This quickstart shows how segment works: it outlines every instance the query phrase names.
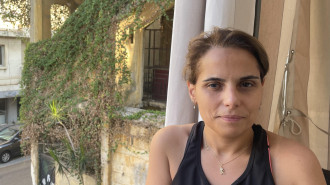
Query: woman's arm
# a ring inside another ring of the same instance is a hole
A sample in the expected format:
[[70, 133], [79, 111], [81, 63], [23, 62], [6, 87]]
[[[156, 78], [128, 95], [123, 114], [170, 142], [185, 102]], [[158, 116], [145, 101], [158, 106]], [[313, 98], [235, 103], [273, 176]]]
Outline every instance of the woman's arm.
[[297, 171], [297, 173], [294, 173], [293, 180], [294, 180], [294, 184], [301, 185], [308, 185], [313, 184], [322, 185], [326, 185], [326, 183], [325, 178], [323, 174], [322, 169], [318, 160], [314, 153], [310, 150], [306, 148], [301, 150], [301, 154], [298, 158], [293, 161], [292, 166], [296, 167], [291, 171]]
[[309, 185], [313, 184], [322, 185], [326, 185], [325, 179], [323, 174], [322, 169], [318, 160], [314, 153], [306, 147], [294, 141], [281, 137], [272, 135], [270, 138], [270, 148], [273, 165], [273, 174], [276, 185]]
[[167, 185], [171, 184], [172, 180], [170, 175], [170, 171], [169, 162], [167, 154], [168, 144], [168, 137], [169, 139], [171, 134], [170, 134], [168, 129], [164, 128], [160, 130], [153, 136], [153, 137], [150, 148], [149, 159], [149, 165], [147, 179], [146, 185]]

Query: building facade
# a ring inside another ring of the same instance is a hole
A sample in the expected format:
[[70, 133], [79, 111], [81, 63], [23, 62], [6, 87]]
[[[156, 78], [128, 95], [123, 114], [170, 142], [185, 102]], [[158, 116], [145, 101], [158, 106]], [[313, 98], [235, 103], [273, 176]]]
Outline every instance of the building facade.
[[20, 86], [21, 74], [23, 66], [24, 56], [24, 51], [26, 46], [26, 42], [28, 38], [24, 32], [13, 30], [7, 29], [0, 30], [0, 93], [0, 125], [5, 123], [10, 124], [17, 123], [19, 119], [19, 102], [20, 98], [19, 93], [21, 88]]

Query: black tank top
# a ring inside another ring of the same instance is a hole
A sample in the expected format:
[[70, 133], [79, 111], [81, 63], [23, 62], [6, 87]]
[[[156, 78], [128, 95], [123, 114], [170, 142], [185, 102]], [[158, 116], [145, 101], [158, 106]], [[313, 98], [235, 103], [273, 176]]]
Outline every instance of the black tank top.
[[[247, 167], [243, 173], [232, 185], [275, 185], [270, 166], [268, 149], [267, 134], [265, 130], [259, 125], [253, 125], [252, 128], [254, 132], [254, 136], [252, 149], [249, 161]], [[204, 122], [199, 122], [193, 126], [187, 142], [185, 151], [183, 159], [173, 180], [172, 185], [210, 185], [203, 171], [201, 164], [201, 150], [204, 126]]]

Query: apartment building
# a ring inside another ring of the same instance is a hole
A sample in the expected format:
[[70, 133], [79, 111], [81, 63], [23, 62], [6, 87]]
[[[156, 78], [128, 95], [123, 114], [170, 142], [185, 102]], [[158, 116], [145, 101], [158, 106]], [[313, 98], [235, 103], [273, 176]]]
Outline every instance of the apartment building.
[[25, 32], [12, 29], [0, 29], [0, 124], [7, 123], [17, 123], [19, 119], [19, 109], [20, 91], [21, 87], [20, 86], [21, 74], [23, 66], [24, 56], [24, 51], [28, 40], [28, 36]]

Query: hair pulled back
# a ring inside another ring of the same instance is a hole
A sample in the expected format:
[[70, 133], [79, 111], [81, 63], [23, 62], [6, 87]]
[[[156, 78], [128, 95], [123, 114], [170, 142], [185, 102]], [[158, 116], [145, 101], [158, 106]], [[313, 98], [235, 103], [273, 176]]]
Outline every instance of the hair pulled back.
[[211, 49], [215, 47], [232, 48], [237, 48], [242, 49], [247, 51], [255, 57], [258, 63], [258, 67], [260, 72], [260, 76], [262, 83], [264, 80], [264, 78], [268, 71], [269, 67], [269, 63], [267, 54], [261, 43], [257, 39], [250, 35], [244, 32], [238, 30], [230, 29], [223, 29], [216, 27], [212, 31], [203, 33], [196, 37], [191, 40], [188, 47], [188, 52], [186, 56], [186, 63], [183, 72], [184, 79], [192, 84], [196, 84], [199, 72], [198, 70], [199, 66], [200, 59]]

